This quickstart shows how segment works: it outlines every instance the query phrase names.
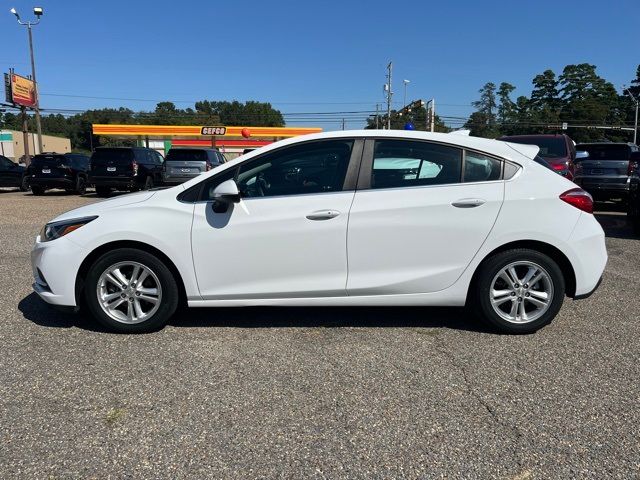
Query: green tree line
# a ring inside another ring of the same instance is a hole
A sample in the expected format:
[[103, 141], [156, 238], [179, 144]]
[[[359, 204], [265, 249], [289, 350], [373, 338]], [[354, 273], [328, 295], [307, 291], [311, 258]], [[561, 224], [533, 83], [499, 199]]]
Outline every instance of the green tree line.
[[[635, 104], [626, 92], [618, 92], [612, 83], [597, 74], [595, 65], [584, 63], [575, 65], [567, 65], [560, 75], [549, 69], [534, 77], [532, 81], [533, 88], [530, 96], [519, 96], [514, 100], [511, 95], [517, 87], [507, 82], [503, 82], [498, 85], [492, 82], [487, 83], [479, 90], [480, 98], [473, 103], [475, 110], [463, 127], [471, 129], [471, 135], [490, 138], [508, 135], [561, 132], [562, 123], [588, 126], [603, 125], [617, 127], [633, 125], [634, 120]], [[630, 141], [633, 133], [616, 129], [570, 128], [567, 132], [576, 142], [595, 141], [606, 139], [614, 141]], [[635, 78], [631, 80], [629, 89], [633, 95], [640, 99], [640, 64], [637, 69]]]
[[[103, 145], [130, 145], [136, 140], [122, 140], [92, 135], [92, 124], [128, 124], [173, 125], [232, 125], [281, 127], [286, 123], [280, 111], [273, 108], [270, 103], [251, 101], [243, 103], [236, 101], [215, 101], [203, 100], [195, 103], [194, 108], [179, 109], [173, 102], [166, 101], [158, 103], [152, 112], [136, 112], [125, 107], [95, 109], [72, 115], [53, 114], [43, 115], [41, 120], [43, 134], [62, 136], [71, 139], [72, 149], [90, 151], [92, 147]], [[22, 130], [22, 115], [8, 112], [0, 120], [0, 126], [5, 129]], [[29, 117], [29, 131], [35, 131], [35, 122], [33, 117]]]

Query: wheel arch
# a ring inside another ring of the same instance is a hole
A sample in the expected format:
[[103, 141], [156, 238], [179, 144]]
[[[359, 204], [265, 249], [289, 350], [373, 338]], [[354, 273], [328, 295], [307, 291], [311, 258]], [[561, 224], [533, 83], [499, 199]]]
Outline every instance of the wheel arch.
[[556, 247], [548, 243], [535, 240], [521, 240], [507, 243], [500, 246], [489, 252], [477, 266], [472, 277], [467, 294], [467, 302], [468, 304], [470, 294], [473, 290], [480, 268], [486, 260], [501, 252], [514, 249], [523, 248], [537, 251], [548, 256], [557, 263], [563, 275], [565, 281], [566, 295], [571, 298], [575, 297], [576, 287], [576, 276], [572, 264], [564, 253]]
[[79, 306], [82, 301], [83, 297], [82, 293], [84, 288], [86, 276], [92, 264], [102, 255], [110, 251], [121, 248], [132, 248], [144, 251], [155, 256], [163, 262], [172, 273], [177, 282], [180, 297], [179, 300], [179, 305], [186, 305], [187, 299], [186, 291], [182, 277], [179, 271], [171, 259], [163, 252], [155, 247], [143, 242], [130, 240], [124, 240], [120, 241], [115, 241], [104, 244], [98, 247], [86, 256], [79, 267], [75, 283], [75, 291], [76, 305]]

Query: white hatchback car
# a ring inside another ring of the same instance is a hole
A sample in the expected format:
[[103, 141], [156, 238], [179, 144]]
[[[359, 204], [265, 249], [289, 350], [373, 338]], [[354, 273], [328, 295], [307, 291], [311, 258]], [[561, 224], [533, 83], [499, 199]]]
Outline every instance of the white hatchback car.
[[182, 301], [192, 307], [271, 305], [294, 306], [473, 306], [472, 311], [504, 332], [530, 333], [553, 320], [566, 297], [587, 297], [599, 284], [607, 259], [603, 230], [592, 215], [592, 198], [574, 184], [534, 161], [538, 147], [456, 135], [401, 131], [341, 131], [298, 137], [258, 149], [174, 188], [122, 196], [67, 212], [46, 225], [36, 240], [32, 255], [35, 291], [49, 304], [76, 307], [84, 303], [96, 319], [111, 329], [123, 332], [143, 332], [164, 326]]

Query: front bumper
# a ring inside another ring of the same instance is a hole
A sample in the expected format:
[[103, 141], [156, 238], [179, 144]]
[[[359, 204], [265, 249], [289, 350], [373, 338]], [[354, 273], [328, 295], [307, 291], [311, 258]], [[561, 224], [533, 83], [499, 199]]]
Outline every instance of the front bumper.
[[33, 290], [45, 301], [53, 305], [73, 307], [77, 306], [75, 292], [76, 276], [82, 261], [86, 256], [86, 252], [80, 247], [64, 237], [48, 242], [40, 242], [39, 235], [31, 252], [31, 260], [34, 279]]

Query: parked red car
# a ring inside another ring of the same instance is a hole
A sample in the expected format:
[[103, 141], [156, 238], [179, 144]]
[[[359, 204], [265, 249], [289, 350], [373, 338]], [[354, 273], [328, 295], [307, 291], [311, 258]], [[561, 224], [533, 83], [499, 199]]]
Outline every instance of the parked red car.
[[507, 136], [500, 137], [499, 140], [515, 143], [537, 145], [540, 149], [538, 155], [548, 162], [553, 170], [570, 180], [574, 179], [575, 169], [576, 149], [573, 141], [567, 134], [541, 134], [539, 135], [529, 135]]

